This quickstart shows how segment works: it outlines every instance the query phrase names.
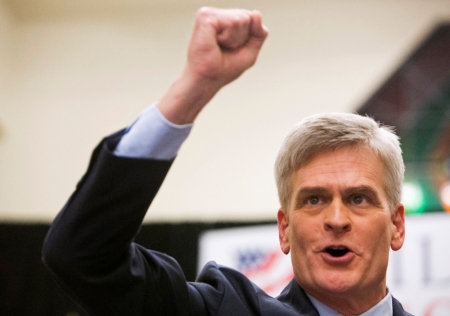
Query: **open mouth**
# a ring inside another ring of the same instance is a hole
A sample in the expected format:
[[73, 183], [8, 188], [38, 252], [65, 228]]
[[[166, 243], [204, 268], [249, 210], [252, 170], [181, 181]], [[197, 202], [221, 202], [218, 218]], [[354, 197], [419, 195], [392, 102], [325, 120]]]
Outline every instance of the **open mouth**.
[[325, 250], [327, 253], [334, 257], [341, 257], [348, 253], [349, 251], [349, 249], [345, 247], [341, 246], [334, 247], [334, 246], [332, 247], [327, 247]]

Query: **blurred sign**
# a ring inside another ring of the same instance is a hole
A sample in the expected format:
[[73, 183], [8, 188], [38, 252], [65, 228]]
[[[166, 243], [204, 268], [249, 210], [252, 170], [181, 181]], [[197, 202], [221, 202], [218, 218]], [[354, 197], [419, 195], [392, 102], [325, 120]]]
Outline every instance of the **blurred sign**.
[[[406, 310], [417, 316], [450, 316], [450, 215], [443, 213], [435, 213], [417, 216], [407, 216], [406, 221], [406, 240], [402, 249], [397, 252], [391, 252], [391, 256], [388, 269], [387, 283], [390, 290], [393, 294], [404, 306]], [[199, 271], [207, 261], [213, 260], [222, 265], [228, 266], [240, 271], [269, 294], [273, 296], [277, 296], [293, 277], [292, 267], [289, 256], [285, 256], [280, 250], [276, 224], [256, 227], [225, 229], [206, 232], [200, 239], [199, 264]]]
[[284, 255], [280, 249], [278, 239], [278, 231], [276, 225], [267, 225], [263, 226], [256, 226], [244, 228], [238, 228], [215, 230], [204, 233], [200, 238], [199, 257], [199, 270], [209, 261], [213, 260], [220, 264], [233, 268], [241, 272], [270, 295], [274, 296], [278, 295], [281, 291], [293, 277], [292, 267], [289, 256]]

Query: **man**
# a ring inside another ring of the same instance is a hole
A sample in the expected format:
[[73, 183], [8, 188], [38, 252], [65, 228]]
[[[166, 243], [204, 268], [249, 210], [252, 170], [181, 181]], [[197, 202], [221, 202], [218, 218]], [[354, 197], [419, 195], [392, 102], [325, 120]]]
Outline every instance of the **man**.
[[87, 172], [79, 183], [75, 192], [53, 223], [44, 243], [43, 260], [70, 295], [92, 315], [371, 315], [408, 315], [386, 289], [386, 271], [390, 246], [394, 250], [401, 248], [404, 237], [404, 210], [399, 198], [404, 169], [398, 139], [388, 129], [380, 127], [371, 119], [348, 114], [324, 115], [310, 118], [300, 123], [286, 139], [276, 162], [276, 174], [281, 206], [278, 212], [278, 225], [282, 252], [291, 253], [295, 277], [277, 299], [270, 297], [238, 272], [211, 262], [206, 265], [195, 282], [187, 283], [181, 270], [175, 260], [163, 254], [143, 248], [132, 241], [177, 152], [197, 115], [220, 88], [235, 79], [254, 63], [267, 34], [259, 12], [253, 11], [204, 8], [199, 11], [190, 43], [186, 67], [157, 105], [146, 110], [131, 127], [108, 137], [95, 149]]

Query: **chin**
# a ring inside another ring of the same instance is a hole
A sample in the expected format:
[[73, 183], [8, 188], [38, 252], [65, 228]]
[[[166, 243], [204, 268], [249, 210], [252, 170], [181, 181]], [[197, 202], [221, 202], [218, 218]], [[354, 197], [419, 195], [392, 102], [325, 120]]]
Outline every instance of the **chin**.
[[344, 272], [332, 272], [328, 271], [326, 272], [322, 272], [320, 277], [316, 279], [321, 288], [326, 291], [337, 294], [346, 294], [350, 293], [356, 289], [358, 285], [358, 282], [355, 282], [351, 276]]

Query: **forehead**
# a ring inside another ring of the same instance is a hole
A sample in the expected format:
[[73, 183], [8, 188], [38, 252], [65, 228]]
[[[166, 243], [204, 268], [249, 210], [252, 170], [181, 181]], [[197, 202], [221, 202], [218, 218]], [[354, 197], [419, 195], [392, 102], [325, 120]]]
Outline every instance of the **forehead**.
[[371, 150], [364, 146], [347, 146], [334, 149], [330, 149], [319, 152], [293, 174], [291, 179], [294, 191], [297, 191], [300, 187], [311, 186], [321, 186], [325, 187], [329, 186], [346, 188], [350, 186], [358, 186], [362, 185], [374, 187], [381, 191], [384, 191], [385, 175], [383, 163], [379, 157]]

